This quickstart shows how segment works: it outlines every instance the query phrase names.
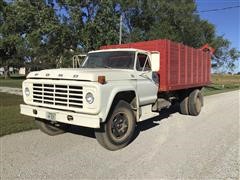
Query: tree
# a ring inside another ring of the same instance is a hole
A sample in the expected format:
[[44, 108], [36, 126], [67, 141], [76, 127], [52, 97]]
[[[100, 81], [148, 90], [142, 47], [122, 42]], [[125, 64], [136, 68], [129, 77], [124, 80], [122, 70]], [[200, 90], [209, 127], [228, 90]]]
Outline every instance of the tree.
[[212, 46], [216, 48], [216, 50], [213, 60], [213, 68], [214, 70], [219, 72], [220, 73], [233, 72], [235, 68], [235, 64], [236, 64], [240, 56], [240, 52], [236, 49], [234, 48], [230, 48], [230, 44], [231, 44], [229, 40], [223, 38], [223, 36], [216, 36], [212, 43]]
[[117, 3], [111, 0], [97, 1], [98, 0], [90, 1], [86, 1], [69, 0], [65, 1], [59, 1], [60, 6], [65, 9], [65, 18], [63, 19], [68, 19], [69, 26], [73, 28], [73, 32], [78, 39], [78, 45], [86, 51], [97, 49], [104, 44], [110, 44], [117, 43], [118, 41], [119, 18], [120, 16], [119, 12], [116, 7]]
[[205, 44], [209, 44], [216, 49], [215, 58], [213, 58], [213, 69], [223, 69], [226, 71], [233, 71], [235, 64], [239, 57], [239, 51], [233, 48], [230, 48], [230, 42], [222, 36], [217, 36], [216, 33], [215, 26], [207, 21], [201, 19], [196, 10], [196, 3], [192, 0], [173, 0], [169, 1], [163, 0], [122, 0], [120, 2], [122, 13], [124, 16], [125, 20], [124, 20], [126, 28], [124, 42], [157, 39], [168, 39], [188, 45], [197, 48], [201, 47]]
[[44, 68], [55, 67], [56, 59], [60, 58], [63, 55], [67, 54], [70, 47], [74, 44], [72, 40], [76, 38], [72, 36], [71, 32], [70, 27], [63, 23], [60, 23], [58, 16], [57, 16], [53, 7], [43, 1], [34, 1], [29, 0], [25, 1], [15, 1], [8, 3], [3, 2], [1, 17], [0, 38], [0, 46], [2, 54], [1, 59], [1, 64], [8, 66], [14, 62], [19, 61], [21, 65], [25, 62], [30, 62], [30, 64], [41, 66]]
[[6, 1], [0, 0], [0, 50], [1, 56], [0, 63], [6, 65], [14, 63], [19, 64], [27, 63], [45, 68], [56, 67], [59, 61], [67, 62], [72, 55], [81, 52], [98, 49], [101, 45], [114, 44], [118, 43], [119, 19], [121, 14], [123, 17], [123, 43], [155, 39], [168, 39], [198, 48], [207, 43], [214, 47], [216, 50], [213, 67], [216, 68], [223, 67], [227, 70], [232, 70], [239, 56], [239, 52], [235, 49], [230, 49], [230, 42], [222, 36], [217, 36], [215, 26], [207, 21], [201, 19], [196, 10], [196, 4], [194, 0], [106, 0], [43, 0], [37, 1], [31, 0], [19, 1], [21, 0]]

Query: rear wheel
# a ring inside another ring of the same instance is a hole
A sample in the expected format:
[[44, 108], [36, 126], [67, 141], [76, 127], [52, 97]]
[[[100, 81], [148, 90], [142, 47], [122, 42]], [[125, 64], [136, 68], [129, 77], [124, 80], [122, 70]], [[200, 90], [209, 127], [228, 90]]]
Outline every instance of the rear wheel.
[[133, 137], [134, 132], [136, 123], [135, 122], [135, 117], [130, 105], [124, 101], [119, 101], [119, 102], [116, 106], [111, 114], [107, 120], [106, 123], [102, 124], [102, 126], [100, 129], [96, 129], [95, 131], [95, 135], [98, 142], [105, 148], [112, 151], [120, 149], [128, 145], [131, 141]]
[[199, 114], [201, 110], [202, 105], [203, 107], [203, 96], [200, 90], [199, 89], [195, 89], [197, 90], [192, 91], [189, 96], [189, 114], [193, 116], [195, 116], [199, 115]]
[[35, 118], [35, 122], [37, 126], [40, 130], [46, 134], [50, 135], [51, 136], [57, 135], [60, 134], [65, 133], [65, 132], [69, 127], [69, 125], [60, 123], [55, 123], [53, 124], [49, 121], [43, 119], [37, 118]]
[[180, 103], [180, 113], [184, 115], [189, 115], [189, 106], [188, 108], [189, 104], [189, 97], [188, 96], [184, 96], [184, 97]]

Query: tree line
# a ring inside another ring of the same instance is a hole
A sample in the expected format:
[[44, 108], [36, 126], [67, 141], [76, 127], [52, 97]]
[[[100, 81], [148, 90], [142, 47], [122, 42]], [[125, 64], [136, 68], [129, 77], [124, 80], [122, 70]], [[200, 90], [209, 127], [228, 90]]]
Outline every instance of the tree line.
[[213, 68], [217, 69], [221, 68], [228, 71], [232, 71], [239, 57], [239, 53], [236, 48], [231, 48], [231, 42], [224, 37], [217, 35], [215, 26], [206, 20], [201, 19], [197, 11], [195, 0], [95, 0], [0, 0], [0, 65], [4, 66], [8, 65], [21, 66], [25, 64], [38, 68], [55, 68], [60, 61], [62, 65], [69, 63], [72, 55], [86, 52], [97, 49], [102, 45], [117, 44], [119, 40], [119, 20], [121, 15], [123, 20], [123, 30], [122, 43], [156, 39], [168, 39], [198, 48], [207, 43], [216, 49], [213, 61]]

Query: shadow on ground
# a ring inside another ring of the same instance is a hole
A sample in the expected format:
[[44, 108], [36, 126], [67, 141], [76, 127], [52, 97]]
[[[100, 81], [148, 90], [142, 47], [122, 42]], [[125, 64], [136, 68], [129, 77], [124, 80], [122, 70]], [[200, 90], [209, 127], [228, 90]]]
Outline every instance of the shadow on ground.
[[137, 126], [134, 136], [132, 141], [133, 141], [137, 138], [140, 133], [147, 130], [155, 127], [159, 125], [160, 125], [160, 121], [169, 117], [173, 114], [179, 112], [179, 104], [176, 104], [170, 107], [171, 108], [164, 109], [160, 111], [159, 116], [154, 117], [144, 121], [138, 123]]
[[179, 112], [179, 105], [176, 104], [176, 105], [169, 107], [171, 108], [161, 110], [159, 114], [160, 115], [153, 118], [151, 118], [142, 122], [138, 123], [137, 127], [139, 130], [140, 131], [144, 131], [159, 125], [159, 122], [162, 120], [171, 116], [171, 114], [173, 114], [177, 112]]
[[[160, 111], [159, 116], [157, 116], [153, 118], [151, 118], [142, 122], [139, 122], [137, 125], [133, 140], [141, 133], [139, 132], [145, 131], [149, 129], [153, 128], [161, 124], [158, 123], [162, 120], [171, 116], [171, 114], [173, 114], [177, 112], [179, 112], [179, 106], [180, 105], [176, 104], [167, 109], [164, 109]], [[85, 137], [95, 138], [94, 131], [94, 129], [77, 126], [72, 125], [68, 132], [71, 133], [78, 135], [87, 136]]]
[[90, 128], [87, 128], [79, 126], [71, 125], [71, 128], [67, 130], [67, 132], [72, 133], [78, 135], [87, 136], [85, 137], [95, 138], [94, 129]]

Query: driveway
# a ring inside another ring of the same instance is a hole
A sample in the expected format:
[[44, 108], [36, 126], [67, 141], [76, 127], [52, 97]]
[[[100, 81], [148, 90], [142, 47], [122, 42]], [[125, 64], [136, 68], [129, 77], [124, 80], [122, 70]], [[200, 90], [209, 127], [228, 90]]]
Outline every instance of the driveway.
[[1, 142], [1, 173], [2, 179], [111, 179], [148, 179], [152, 178], [157, 179], [161, 178], [168, 179], [185, 178], [204, 179], [224, 179], [228, 178], [239, 179], [239, 111], [239, 95], [240, 91], [234, 91], [205, 97], [205, 105], [200, 115], [196, 117], [182, 115], [178, 113], [176, 107], [164, 112], [158, 117], [141, 123], [138, 127], [139, 133], [136, 133], [136, 139], [128, 146], [121, 150], [113, 152], [103, 149], [97, 142], [91, 129], [72, 127], [71, 132], [52, 137], [45, 135], [38, 130], [34, 130], [6, 136], [0, 138]]

